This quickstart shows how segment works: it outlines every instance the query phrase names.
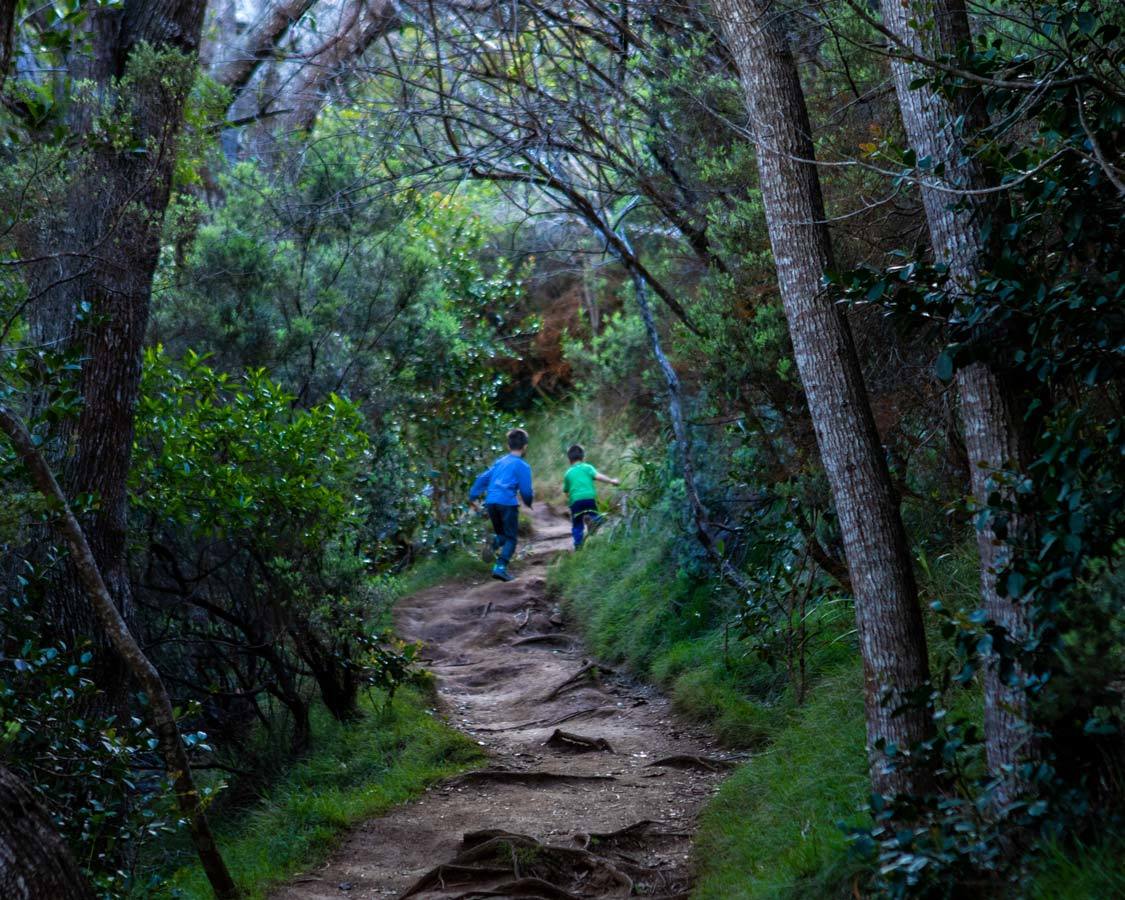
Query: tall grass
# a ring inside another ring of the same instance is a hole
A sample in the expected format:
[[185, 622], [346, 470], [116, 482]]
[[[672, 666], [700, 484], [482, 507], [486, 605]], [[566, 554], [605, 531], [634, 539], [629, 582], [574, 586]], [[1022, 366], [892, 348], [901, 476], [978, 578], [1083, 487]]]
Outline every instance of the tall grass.
[[[586, 460], [599, 470], [624, 482], [621, 490], [629, 490], [629, 476], [633, 473], [635, 453], [642, 452], [642, 444], [630, 431], [627, 419], [623, 413], [611, 413], [592, 403], [573, 402], [568, 404], [544, 407], [528, 424], [530, 443], [526, 458], [532, 466], [537, 497], [544, 502], [560, 506], [566, 504], [561, 481], [570, 464], [565, 453], [569, 446], [577, 442], [586, 449]], [[620, 491], [612, 486], [599, 485], [604, 505], [612, 506]]]
[[1113, 828], [1105, 832], [1100, 839], [1091, 843], [1078, 843], [1071, 847], [1057, 846], [1048, 847], [1042, 864], [1028, 891], [1028, 896], [1037, 900], [1089, 900], [1093, 898], [1125, 898], [1125, 834], [1116, 823]]
[[806, 705], [774, 732], [770, 745], [726, 781], [702, 815], [696, 847], [698, 878], [694, 896], [697, 900], [748, 900], [760, 898], [853, 896], [851, 882], [861, 871], [849, 858], [842, 821], [859, 821], [858, 811], [869, 790], [865, 749], [862, 672], [857, 659], [822, 680]]

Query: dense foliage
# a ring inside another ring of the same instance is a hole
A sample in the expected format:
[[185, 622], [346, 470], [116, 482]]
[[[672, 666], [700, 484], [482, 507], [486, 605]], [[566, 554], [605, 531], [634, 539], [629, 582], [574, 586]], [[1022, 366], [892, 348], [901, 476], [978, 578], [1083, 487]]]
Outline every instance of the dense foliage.
[[[102, 54], [103, 22], [141, 22], [136, 3], [69, 0], [0, 18], [0, 407], [18, 412], [59, 477], [131, 628], [166, 682], [215, 811], [231, 812], [315, 749], [317, 728], [393, 730], [382, 706], [417, 675], [414, 652], [386, 630], [403, 569], [426, 556], [452, 567], [469, 534], [463, 492], [508, 426], [531, 416], [533, 466], [553, 500], [564, 448], [577, 439], [607, 468], [628, 472], [616, 526], [553, 575], [597, 652], [623, 659], [732, 745], [774, 748], [815, 767], [818, 735], [842, 722], [824, 746], [828, 780], [814, 783], [771, 762], [736, 776], [704, 821], [706, 897], [736, 890], [931, 896], [1015, 891], [1049, 858], [1089, 839], [1121, 840], [1125, 522], [1125, 250], [1125, 49], [1120, 5], [1086, 0], [969, 5], [969, 39], [943, 47], [941, 22], [910, 18], [920, 44], [907, 48], [871, 3], [747, 4], [777, 24], [810, 120], [825, 222], [835, 257], [820, 294], [844, 310], [891, 490], [899, 503], [919, 584], [931, 681], [906, 703], [934, 726], [918, 746], [882, 747], [892, 768], [920, 772], [918, 792], [869, 796], [860, 739], [862, 642], [856, 639], [854, 565], [794, 349], [778, 274], [800, 248], [776, 248], [758, 164], [772, 149], [746, 114], [746, 77], [711, 3], [402, 3], [384, 30], [335, 36], [341, 54], [305, 67], [316, 10], [300, 6], [289, 56], [275, 34], [243, 78], [222, 66], [234, 4], [196, 4], [202, 52], [143, 39]], [[84, 607], [68, 555], [17, 456], [0, 440], [0, 761], [39, 791], [84, 869], [107, 897], [136, 886], [176, 827], [144, 709]], [[982, 364], [1002, 387], [1014, 451], [979, 497], [959, 377]], [[904, 60], [917, 68], [910, 88], [965, 114], [941, 124], [946, 163], [915, 152], [891, 75]], [[972, 279], [954, 276], [921, 199], [942, 191], [953, 219], [971, 209], [982, 250]], [[1017, 765], [992, 765], [984, 711], [997, 682], [1013, 704], [1022, 736]], [[798, 801], [814, 847], [805, 854], [770, 848], [798, 840], [778, 823]], [[988, 611], [988, 581], [1027, 629], [1006, 629]], [[980, 571], [976, 534], [991, 536], [999, 571]], [[312, 96], [320, 113], [295, 123], [282, 100], [304, 109]], [[978, 173], [971, 191], [953, 179], [960, 167]], [[742, 884], [742, 866], [775, 866]]]

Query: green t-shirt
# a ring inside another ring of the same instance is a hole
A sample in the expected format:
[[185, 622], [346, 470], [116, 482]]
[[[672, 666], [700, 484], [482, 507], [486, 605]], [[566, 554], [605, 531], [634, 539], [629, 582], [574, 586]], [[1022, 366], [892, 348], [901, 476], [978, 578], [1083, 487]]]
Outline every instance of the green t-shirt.
[[593, 499], [597, 497], [595, 482], [597, 471], [593, 466], [585, 462], [578, 462], [571, 466], [565, 474], [563, 484], [564, 489], [568, 497], [568, 503], [572, 504], [580, 500]]

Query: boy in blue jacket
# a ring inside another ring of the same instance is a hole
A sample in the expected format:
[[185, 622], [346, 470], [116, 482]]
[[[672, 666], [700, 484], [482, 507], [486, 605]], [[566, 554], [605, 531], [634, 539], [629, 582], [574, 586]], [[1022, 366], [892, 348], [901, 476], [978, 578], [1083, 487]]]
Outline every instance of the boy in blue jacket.
[[533, 503], [532, 472], [530, 465], [523, 459], [529, 440], [526, 431], [518, 428], [507, 432], [509, 453], [497, 461], [474, 481], [469, 494], [470, 505], [484, 493], [485, 504], [494, 532], [490, 548], [493, 553], [499, 553], [492, 571], [492, 577], [506, 582], [514, 579], [507, 567], [515, 551], [518, 538], [519, 498], [530, 509]]

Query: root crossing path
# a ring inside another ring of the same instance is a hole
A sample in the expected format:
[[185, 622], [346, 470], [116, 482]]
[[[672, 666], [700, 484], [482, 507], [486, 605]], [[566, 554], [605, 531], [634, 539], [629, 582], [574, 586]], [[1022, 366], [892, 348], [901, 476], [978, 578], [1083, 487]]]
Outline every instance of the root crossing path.
[[717, 753], [709, 737], [674, 718], [666, 698], [589, 658], [545, 593], [546, 565], [556, 554], [570, 550], [569, 521], [539, 506], [532, 517], [534, 538], [512, 566], [515, 582], [438, 586], [401, 601], [395, 615], [400, 635], [425, 642], [424, 656], [435, 675], [443, 715], [485, 748], [489, 761], [481, 769], [434, 786], [418, 799], [353, 830], [324, 867], [295, 879], [274, 894], [275, 900], [324, 900], [328, 898], [546, 898], [686, 897], [690, 881], [690, 842], [697, 813], [732, 763]]

